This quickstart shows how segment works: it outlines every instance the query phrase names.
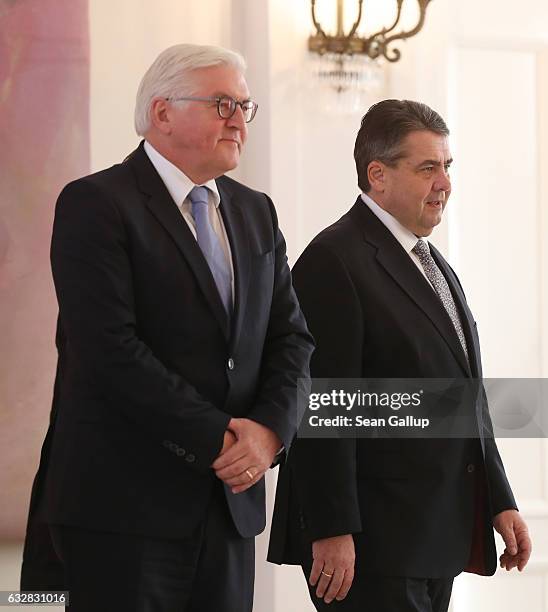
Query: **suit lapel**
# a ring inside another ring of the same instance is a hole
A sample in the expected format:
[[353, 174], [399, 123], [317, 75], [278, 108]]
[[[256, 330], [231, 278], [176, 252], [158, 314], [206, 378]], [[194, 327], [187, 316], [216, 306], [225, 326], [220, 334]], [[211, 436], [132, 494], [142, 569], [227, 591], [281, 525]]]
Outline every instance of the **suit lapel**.
[[234, 312], [232, 320], [231, 349], [234, 347], [240, 335], [242, 327], [249, 286], [249, 263], [250, 259], [249, 244], [246, 225], [243, 213], [236, 201], [234, 196], [222, 177], [216, 180], [221, 200], [221, 211], [231, 250], [235, 278], [234, 283]]
[[470, 368], [452, 322], [443, 305], [431, 286], [393, 235], [359, 197], [351, 212], [359, 222], [364, 231], [366, 241], [373, 245], [377, 250], [376, 258], [378, 262], [408, 296], [426, 315], [447, 344], [459, 364], [467, 375], [471, 375]]
[[134, 166], [137, 182], [141, 191], [149, 196], [146, 206], [164, 228], [174, 241], [194, 273], [195, 277], [227, 340], [229, 336], [229, 320], [208, 265], [189, 227], [146, 154], [142, 142], [138, 149], [126, 159]]

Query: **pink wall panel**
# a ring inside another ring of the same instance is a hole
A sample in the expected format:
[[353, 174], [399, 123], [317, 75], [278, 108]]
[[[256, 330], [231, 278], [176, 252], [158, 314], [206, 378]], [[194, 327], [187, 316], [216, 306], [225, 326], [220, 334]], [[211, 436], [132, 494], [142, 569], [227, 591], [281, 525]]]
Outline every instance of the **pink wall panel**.
[[49, 263], [49, 247], [55, 199], [65, 183], [89, 172], [89, 53], [88, 0], [0, 0], [0, 498], [0, 539], [23, 536], [32, 479], [38, 464], [40, 447], [48, 422], [56, 359], [54, 333], [57, 310]]

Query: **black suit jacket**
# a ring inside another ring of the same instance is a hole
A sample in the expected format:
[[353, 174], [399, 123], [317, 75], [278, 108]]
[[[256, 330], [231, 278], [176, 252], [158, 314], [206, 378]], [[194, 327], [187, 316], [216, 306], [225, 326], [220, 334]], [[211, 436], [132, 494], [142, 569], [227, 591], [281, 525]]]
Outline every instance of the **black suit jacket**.
[[[59, 356], [52, 417], [32, 495], [23, 574], [24, 588], [36, 588], [55, 563], [43, 523], [55, 523], [158, 537], [177, 538], [191, 534], [205, 512], [216, 477], [210, 467], [221, 448], [230, 417], [248, 417], [272, 429], [289, 449], [296, 427], [296, 380], [307, 375], [312, 342], [293, 291], [284, 243], [271, 199], [225, 176], [217, 179], [222, 213], [232, 253], [235, 276], [235, 309], [229, 321], [200, 248], [141, 145], [120, 165], [70, 183], [60, 195], [56, 209], [51, 254], [53, 274], [59, 305], [57, 344]], [[242, 494], [234, 495], [226, 487], [226, 495], [235, 526], [244, 538], [260, 533], [265, 527], [264, 484], [263, 480]]]
[[[302, 563], [309, 555], [312, 540], [353, 532], [357, 551], [357, 572], [419, 577], [455, 576], [465, 568], [480, 573], [493, 573], [497, 564], [491, 519], [495, 513], [516, 507], [495, 443], [483, 433], [491, 427], [488, 414], [479, 414], [479, 437], [472, 439], [296, 440], [279, 478], [268, 559], [277, 563]], [[478, 331], [456, 275], [436, 249], [431, 247], [432, 254], [447, 280], [461, 318], [469, 352], [469, 364], [450, 319], [436, 293], [392, 234], [359, 198], [350, 211], [316, 237], [300, 257], [293, 270], [295, 290], [317, 346], [311, 362], [311, 376], [330, 378], [482, 378]]]

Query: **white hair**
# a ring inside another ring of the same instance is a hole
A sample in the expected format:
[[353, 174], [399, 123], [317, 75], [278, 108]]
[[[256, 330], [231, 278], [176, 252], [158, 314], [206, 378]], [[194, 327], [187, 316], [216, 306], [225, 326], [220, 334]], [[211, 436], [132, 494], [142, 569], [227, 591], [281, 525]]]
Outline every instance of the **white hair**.
[[137, 91], [134, 121], [135, 129], [138, 135], [143, 136], [150, 128], [150, 111], [153, 100], [158, 97], [168, 98], [174, 96], [185, 96], [192, 95], [194, 85], [191, 73], [196, 69], [225, 64], [235, 68], [244, 74], [246, 67], [245, 59], [238, 53], [221, 47], [190, 44], [179, 44], [168, 48], [159, 55], [144, 75]]

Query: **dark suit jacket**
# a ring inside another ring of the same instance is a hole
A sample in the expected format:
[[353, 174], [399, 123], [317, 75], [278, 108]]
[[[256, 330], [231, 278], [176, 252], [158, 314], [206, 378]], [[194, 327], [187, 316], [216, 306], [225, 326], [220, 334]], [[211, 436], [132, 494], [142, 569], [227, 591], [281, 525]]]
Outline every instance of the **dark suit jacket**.
[[[51, 254], [53, 274], [59, 305], [57, 340], [59, 357], [51, 422], [32, 496], [23, 574], [24, 588], [37, 588], [55, 562], [43, 522], [166, 538], [181, 538], [191, 534], [203, 516], [216, 478], [210, 466], [222, 448], [223, 436], [231, 417], [248, 417], [272, 429], [289, 449], [296, 427], [296, 380], [307, 375], [312, 342], [293, 291], [284, 243], [271, 199], [225, 176], [217, 179], [223, 218], [231, 248], [235, 274], [235, 310], [229, 321], [207, 264], [193, 235], [141, 145], [123, 163], [69, 184], [60, 195], [56, 209]], [[265, 527], [264, 484], [263, 480], [241, 495], [226, 494], [235, 526], [243, 537], [256, 536]]]
[[[491, 518], [497, 512], [516, 507], [494, 440], [483, 436], [490, 425], [488, 414], [480, 415], [478, 437], [472, 439], [296, 440], [279, 478], [268, 559], [277, 563], [300, 563], [310, 556], [310, 541], [353, 532], [357, 553], [356, 572], [418, 577], [455, 576], [465, 568], [480, 573], [493, 573], [497, 565]], [[432, 254], [447, 280], [463, 323], [470, 359], [468, 363], [450, 319], [437, 295], [393, 235], [359, 198], [351, 210], [312, 241], [293, 268], [294, 287], [317, 346], [310, 365], [313, 378], [482, 378], [477, 328], [456, 275], [436, 249], [431, 247]]]

